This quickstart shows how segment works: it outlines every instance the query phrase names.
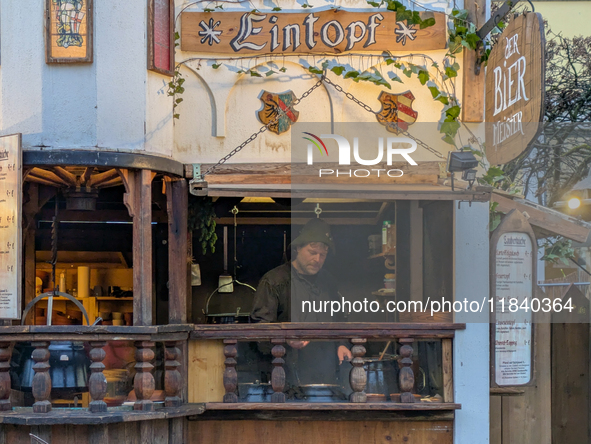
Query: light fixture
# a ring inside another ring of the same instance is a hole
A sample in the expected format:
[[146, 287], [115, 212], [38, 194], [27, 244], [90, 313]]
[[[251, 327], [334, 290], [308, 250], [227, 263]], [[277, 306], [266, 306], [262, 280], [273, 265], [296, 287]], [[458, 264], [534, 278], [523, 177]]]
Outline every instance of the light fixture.
[[474, 181], [475, 183], [477, 170], [475, 169], [469, 169], [462, 172], [462, 178], [463, 180], [468, 182], [469, 184], [468, 189], [472, 189], [472, 188]]
[[577, 197], [573, 197], [569, 199], [567, 204], [569, 208], [573, 210], [579, 208], [581, 205], [581, 199]]
[[[452, 191], [454, 191], [454, 172], [465, 172], [461, 177], [469, 182], [469, 187], [470, 189], [476, 177], [476, 171], [474, 168], [478, 167], [478, 161], [472, 152], [459, 150], [461, 151], [451, 151], [448, 153], [447, 166], [447, 171], [451, 173], [451, 179]], [[473, 173], [469, 172], [473, 170]]]

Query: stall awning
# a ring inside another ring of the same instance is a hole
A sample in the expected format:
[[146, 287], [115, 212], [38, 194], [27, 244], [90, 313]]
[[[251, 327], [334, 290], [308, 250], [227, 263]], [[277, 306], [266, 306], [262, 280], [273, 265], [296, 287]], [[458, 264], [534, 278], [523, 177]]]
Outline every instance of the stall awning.
[[[224, 164], [206, 177], [208, 195], [222, 197], [259, 197], [264, 196], [290, 198], [312, 197], [374, 199], [379, 200], [452, 200], [481, 202], [490, 201], [491, 187], [475, 187], [471, 190], [463, 189], [461, 185], [452, 191], [441, 162], [423, 162], [416, 166], [405, 164], [372, 166], [372, 174], [368, 177], [357, 177], [340, 174], [337, 178], [336, 174], [319, 177], [318, 169], [346, 171], [345, 167], [332, 164], [320, 164], [311, 166], [299, 164], [280, 163], [262, 164]], [[376, 176], [375, 171], [380, 168], [384, 171], [396, 168], [405, 173], [400, 177]], [[191, 165], [186, 165], [185, 178], [193, 179], [193, 170]], [[200, 165], [201, 171], [206, 171], [212, 165]]]
[[518, 197], [494, 190], [490, 201], [498, 203], [496, 210], [505, 213], [515, 209], [527, 214], [529, 223], [531, 224], [537, 237], [542, 238], [555, 236], [559, 235], [577, 242], [585, 242], [587, 239], [591, 230], [591, 224], [587, 222], [577, 219], [552, 209]]

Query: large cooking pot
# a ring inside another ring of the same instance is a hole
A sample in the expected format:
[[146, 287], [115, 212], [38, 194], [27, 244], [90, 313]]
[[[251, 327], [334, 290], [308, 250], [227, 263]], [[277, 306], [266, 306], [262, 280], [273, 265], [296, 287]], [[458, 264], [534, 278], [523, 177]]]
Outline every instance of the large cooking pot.
[[[70, 399], [78, 393], [89, 391], [87, 384], [90, 365], [90, 360], [83, 346], [83, 342], [75, 341], [52, 341], [48, 348], [50, 354], [49, 361], [49, 374], [51, 378], [51, 399]], [[35, 373], [33, 367], [35, 363], [32, 358], [34, 348], [29, 341], [15, 344], [11, 360], [11, 385], [12, 389], [28, 393], [32, 392], [32, 384]], [[28, 313], [36, 303], [43, 299], [49, 298], [48, 311], [52, 313], [53, 297], [58, 296], [64, 297], [74, 303], [82, 313], [88, 326], [89, 321], [87, 312], [81, 303], [70, 294], [55, 291], [43, 293], [28, 303], [22, 315], [21, 324], [23, 326]], [[98, 322], [102, 318], [97, 318]]]
[[[82, 342], [62, 341], [52, 341], [48, 348], [50, 354], [49, 363], [50, 367], [49, 372], [52, 384], [51, 397], [57, 399], [71, 399], [75, 394], [88, 391], [87, 384], [90, 362]], [[35, 373], [33, 369], [34, 362], [31, 356], [35, 348], [29, 343], [18, 343], [15, 347], [10, 367], [20, 370], [11, 374], [12, 384], [12, 389], [31, 393], [33, 377]]]
[[366, 393], [369, 395], [380, 395], [385, 402], [389, 397], [390, 393], [395, 393], [399, 391], [398, 382], [399, 367], [397, 361], [398, 355], [385, 355], [380, 361], [379, 357], [369, 357], [363, 358], [364, 363], [363, 366], [366, 371], [367, 377]]
[[317, 403], [340, 402], [346, 401], [346, 396], [343, 392], [342, 388], [337, 384], [306, 384], [288, 389], [288, 397], [291, 401], [295, 401]]
[[239, 401], [244, 402], [270, 402], [271, 396], [274, 392], [272, 387], [270, 383], [261, 383], [258, 381], [253, 382], [245, 383], [238, 383], [238, 395]]

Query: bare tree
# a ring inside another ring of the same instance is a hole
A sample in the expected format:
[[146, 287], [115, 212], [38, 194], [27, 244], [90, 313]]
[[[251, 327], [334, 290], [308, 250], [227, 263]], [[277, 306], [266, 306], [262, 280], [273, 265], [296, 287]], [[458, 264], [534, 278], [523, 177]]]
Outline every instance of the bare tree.
[[591, 37], [564, 38], [549, 31], [546, 50], [546, 91], [543, 129], [539, 138], [518, 158], [502, 167], [505, 177], [523, 187], [525, 195], [533, 193], [540, 204], [550, 206], [558, 200], [579, 181], [588, 176], [591, 164]]

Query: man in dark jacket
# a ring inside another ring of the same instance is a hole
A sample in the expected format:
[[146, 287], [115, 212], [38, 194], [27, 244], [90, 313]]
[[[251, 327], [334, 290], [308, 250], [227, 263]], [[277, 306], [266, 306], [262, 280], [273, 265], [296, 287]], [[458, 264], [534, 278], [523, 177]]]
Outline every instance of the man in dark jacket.
[[[334, 245], [330, 232], [330, 226], [321, 219], [312, 219], [305, 225], [300, 234], [291, 244], [294, 257], [291, 262], [282, 265], [266, 273], [261, 280], [255, 294], [251, 316], [253, 322], [319, 322], [327, 320], [327, 313], [317, 313], [302, 309], [302, 301], [318, 301], [335, 300], [338, 295], [336, 280], [322, 267], [330, 250], [334, 253]], [[334, 382], [338, 372], [337, 357], [339, 365], [345, 359], [351, 359], [352, 355], [344, 342], [335, 343], [288, 340], [288, 344], [295, 350], [288, 351], [287, 364], [292, 364], [294, 372], [291, 379], [294, 384], [299, 385]]]

